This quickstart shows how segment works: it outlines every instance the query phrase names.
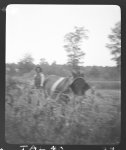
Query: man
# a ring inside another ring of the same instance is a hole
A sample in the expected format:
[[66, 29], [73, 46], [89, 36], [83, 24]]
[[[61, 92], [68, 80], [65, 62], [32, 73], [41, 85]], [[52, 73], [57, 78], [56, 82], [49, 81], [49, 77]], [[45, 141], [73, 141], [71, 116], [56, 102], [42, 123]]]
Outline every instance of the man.
[[72, 70], [72, 75], [74, 79], [78, 77], [80, 77], [84, 78], [84, 73], [80, 70], [78, 69], [74, 70], [76, 69]]
[[37, 89], [42, 88], [43, 88], [43, 84], [45, 79], [45, 77], [43, 73], [42, 68], [39, 66], [38, 65], [35, 69], [36, 73], [34, 77], [34, 84]]

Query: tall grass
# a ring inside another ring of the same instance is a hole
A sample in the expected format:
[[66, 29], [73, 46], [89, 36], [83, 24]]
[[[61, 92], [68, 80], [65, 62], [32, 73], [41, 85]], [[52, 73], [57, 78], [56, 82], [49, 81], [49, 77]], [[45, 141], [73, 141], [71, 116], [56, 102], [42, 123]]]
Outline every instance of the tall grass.
[[49, 97], [45, 98], [43, 93], [41, 90], [33, 89], [29, 86], [25, 86], [20, 89], [15, 87], [10, 88], [13, 82], [9, 83], [5, 85], [10, 87], [6, 92], [6, 105], [5, 132], [6, 142], [13, 144], [19, 144], [23, 143], [28, 144], [32, 143], [41, 144], [81, 144], [83, 145], [88, 144], [92, 145], [93, 144], [114, 144], [119, 143], [120, 135], [120, 106], [119, 99], [115, 99], [114, 97], [107, 95], [107, 92], [103, 94], [103, 93], [99, 91], [92, 94], [89, 90], [84, 97], [79, 97], [71, 95], [69, 98], [70, 101], [67, 103], [64, 102], [63, 97], [58, 97], [57, 99], [53, 99]]

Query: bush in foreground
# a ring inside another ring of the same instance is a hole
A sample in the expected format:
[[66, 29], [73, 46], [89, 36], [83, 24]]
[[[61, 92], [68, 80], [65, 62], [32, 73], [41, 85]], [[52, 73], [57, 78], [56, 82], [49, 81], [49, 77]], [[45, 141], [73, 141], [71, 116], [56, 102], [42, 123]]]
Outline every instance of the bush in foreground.
[[119, 105], [115, 105], [115, 101], [110, 97], [105, 96], [100, 93], [92, 94], [89, 92], [83, 97], [79, 97], [71, 96], [69, 101], [67, 105], [60, 96], [58, 99], [45, 98], [41, 90], [33, 89], [24, 86], [21, 90], [15, 88], [9, 89], [6, 93], [6, 95], [12, 95], [12, 101], [10, 102], [9, 97], [6, 97], [6, 114], [5, 131], [5, 135], [7, 143], [16, 144], [26, 143], [28, 144], [32, 143], [41, 144], [81, 144], [83, 145], [88, 144], [92, 145], [93, 144], [114, 144], [119, 143], [120, 135], [120, 110], [118, 109]]

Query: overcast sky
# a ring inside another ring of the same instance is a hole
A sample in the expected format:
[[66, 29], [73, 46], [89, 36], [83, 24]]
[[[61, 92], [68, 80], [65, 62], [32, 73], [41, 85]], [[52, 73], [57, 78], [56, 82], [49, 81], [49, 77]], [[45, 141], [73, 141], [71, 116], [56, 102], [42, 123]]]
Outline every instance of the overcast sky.
[[84, 40], [82, 44], [82, 50], [85, 52], [84, 63], [85, 66], [90, 66], [94, 65], [103, 66], [112, 66], [116, 64], [111, 60], [112, 56], [110, 54], [110, 50], [104, 46], [109, 42], [108, 36], [111, 32], [111, 28], [113, 28], [117, 22], [121, 20], [121, 16], [120, 7], [113, 5], [35, 5], [8, 5], [6, 9], [6, 62], [18, 62], [25, 54], [30, 53], [35, 60], [35, 63], [39, 63], [40, 59], [45, 58], [50, 64], [55, 60], [59, 64], [63, 64], [67, 62], [67, 54], [63, 47], [64, 43], [64, 36], [68, 33], [74, 31], [74, 27], [76, 26], [80, 27], [84, 26], [85, 28], [89, 30], [88, 35], [89, 36], [88, 40]]

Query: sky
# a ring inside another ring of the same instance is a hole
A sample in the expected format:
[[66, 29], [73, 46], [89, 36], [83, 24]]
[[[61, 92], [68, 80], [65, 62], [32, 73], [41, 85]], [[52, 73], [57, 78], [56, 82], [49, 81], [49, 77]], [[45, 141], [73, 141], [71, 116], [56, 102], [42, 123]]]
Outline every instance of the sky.
[[119, 21], [121, 21], [121, 11], [119, 6], [115, 5], [43, 5], [34, 5], [22, 4], [18, 5], [16, 4], [12, 4], [7, 6], [6, 11], [6, 62], [10, 63], [14, 62], [15, 63], [19, 62], [26, 54], [30, 54], [34, 59], [35, 64], [39, 63], [41, 58], [45, 58], [50, 64], [55, 61], [59, 64], [65, 64], [67, 61], [67, 53], [63, 47], [65, 43], [64, 40], [64, 36], [68, 33], [74, 31], [75, 26], [79, 27], [83, 27], [88, 30], [88, 39], [86, 40], [84, 39], [81, 45], [81, 49], [85, 54], [83, 61], [84, 61], [84, 66], [114, 66], [115, 62], [111, 60], [112, 56], [109, 49], [106, 47], [106, 43], [110, 42], [108, 35], [111, 34], [111, 30], [115, 25]]

